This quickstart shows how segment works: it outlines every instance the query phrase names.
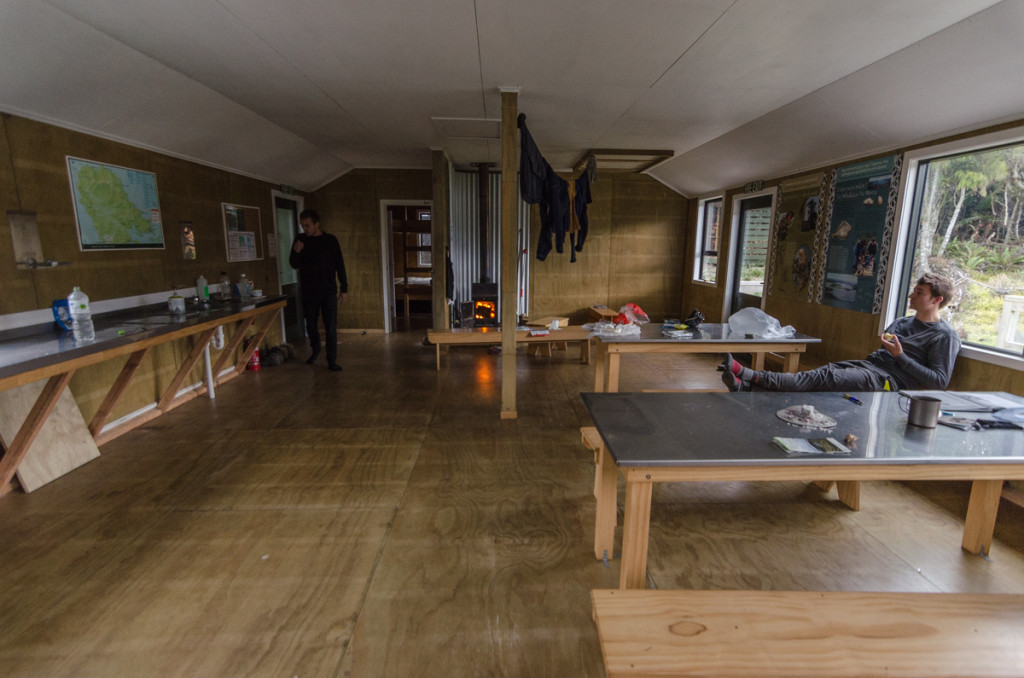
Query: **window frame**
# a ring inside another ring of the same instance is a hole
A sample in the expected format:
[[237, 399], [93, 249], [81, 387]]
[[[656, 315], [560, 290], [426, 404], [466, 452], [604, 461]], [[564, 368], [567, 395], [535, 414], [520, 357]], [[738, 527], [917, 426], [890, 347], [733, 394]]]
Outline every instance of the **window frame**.
[[[1024, 127], [1014, 127], [1008, 129], [919, 148], [904, 153], [903, 167], [896, 207], [898, 222], [893, 238], [893, 248], [889, 261], [886, 287], [879, 322], [878, 334], [882, 333], [889, 324], [895, 320], [903, 297], [904, 279], [910, 237], [914, 230], [914, 197], [918, 191], [917, 183], [921, 164], [951, 156], [986, 150], [996, 147], [1024, 143]], [[1016, 370], [1024, 370], [1024, 356], [1016, 356], [974, 345], [964, 345], [959, 356]]]
[[[697, 226], [695, 236], [692, 282], [714, 288], [718, 286], [721, 270], [721, 257], [723, 241], [725, 205], [724, 194], [717, 194], [698, 199]], [[718, 238], [719, 244], [716, 256], [716, 276], [714, 281], [701, 278], [704, 257], [705, 225], [706, 210], [708, 203], [719, 202], [720, 210]]]

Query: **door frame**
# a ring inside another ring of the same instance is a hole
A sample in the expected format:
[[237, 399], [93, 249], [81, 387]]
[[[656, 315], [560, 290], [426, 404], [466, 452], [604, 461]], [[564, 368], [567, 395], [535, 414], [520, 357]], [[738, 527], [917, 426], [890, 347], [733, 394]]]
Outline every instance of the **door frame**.
[[430, 207], [432, 220], [434, 215], [433, 200], [383, 199], [379, 200], [381, 256], [382, 269], [381, 278], [383, 297], [383, 323], [385, 335], [393, 332], [391, 321], [391, 309], [395, 302], [395, 294], [392, 269], [393, 256], [392, 249], [392, 231], [388, 216], [388, 206], [409, 206]]
[[[771, 196], [771, 210], [770, 221], [774, 224], [774, 216], [777, 208], [778, 192], [776, 186], [762, 190], [748, 193], [737, 194], [731, 197], [730, 208], [729, 248], [725, 279], [725, 285], [722, 303], [722, 314], [723, 322], [727, 322], [732, 311], [732, 292], [734, 280], [737, 274], [740, 221], [740, 211], [741, 203], [745, 200], [766, 196]], [[770, 237], [766, 257], [766, 270], [765, 275], [767, 281], [767, 267], [773, 256], [775, 244]], [[759, 307], [763, 310], [766, 304], [767, 288], [764, 288]], [[721, 271], [721, 257], [719, 257], [719, 267]]]
[[[286, 193], [277, 189], [271, 189], [271, 202], [274, 225], [274, 230], [275, 238], [279, 239], [281, 236], [280, 226], [277, 219], [276, 198], [280, 198], [291, 201], [296, 203], [296, 220], [298, 220], [298, 216], [305, 208], [305, 198], [299, 195]], [[283, 312], [279, 314], [280, 322], [280, 329], [282, 341], [287, 341], [285, 322], [285, 315]], [[281, 261], [277, 261], [278, 268], [277, 275], [278, 294], [283, 293], [283, 288], [280, 270], [283, 265], [288, 265]], [[275, 247], [275, 258], [280, 259], [279, 253]]]

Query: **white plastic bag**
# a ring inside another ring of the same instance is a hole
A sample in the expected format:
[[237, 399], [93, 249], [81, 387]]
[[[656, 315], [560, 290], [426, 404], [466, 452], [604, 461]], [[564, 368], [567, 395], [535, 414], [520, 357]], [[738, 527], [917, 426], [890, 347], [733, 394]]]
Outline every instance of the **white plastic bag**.
[[638, 336], [642, 333], [640, 326], [636, 324], [617, 324], [607, 321], [599, 321], [594, 323], [584, 324], [582, 328], [590, 331], [590, 336]]
[[781, 323], [775, 318], [767, 314], [759, 308], [747, 307], [730, 316], [728, 323], [732, 332], [743, 334], [751, 334], [758, 337], [767, 338], [792, 338], [796, 332], [792, 326], [781, 327]]

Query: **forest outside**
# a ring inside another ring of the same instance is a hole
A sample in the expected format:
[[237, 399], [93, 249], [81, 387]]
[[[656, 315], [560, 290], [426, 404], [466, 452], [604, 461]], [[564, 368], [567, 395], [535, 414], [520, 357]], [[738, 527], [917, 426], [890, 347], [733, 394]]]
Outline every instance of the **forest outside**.
[[1024, 209], [1024, 143], [922, 162], [919, 166], [919, 178], [925, 181], [915, 211], [918, 215], [915, 255], [911, 282], [930, 270], [945, 273], [954, 283], [957, 292], [945, 311], [947, 319], [958, 330], [964, 342], [1018, 355], [1024, 350], [1024, 248], [1021, 220]]

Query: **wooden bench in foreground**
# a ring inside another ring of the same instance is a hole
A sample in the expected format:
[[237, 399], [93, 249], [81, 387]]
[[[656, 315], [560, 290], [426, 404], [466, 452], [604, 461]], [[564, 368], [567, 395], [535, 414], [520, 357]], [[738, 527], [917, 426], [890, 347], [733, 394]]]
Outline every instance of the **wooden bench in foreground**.
[[[436, 354], [436, 367], [440, 371], [441, 363], [441, 348], [456, 345], [470, 346], [491, 345], [500, 345], [502, 341], [501, 330], [493, 328], [479, 328], [475, 329], [428, 330], [427, 340], [435, 346]], [[530, 331], [516, 331], [516, 344], [528, 344], [530, 349], [546, 350], [549, 357], [551, 344], [557, 344], [578, 343], [580, 347], [580, 362], [589, 365], [591, 352], [589, 331], [579, 326], [568, 326], [541, 336], [532, 336]]]
[[779, 591], [593, 590], [592, 595], [594, 617], [598, 630], [607, 677], [651, 676], [795, 678], [804, 677], [992, 677], [1024, 675], [1024, 595], [921, 593], [887, 593]]

